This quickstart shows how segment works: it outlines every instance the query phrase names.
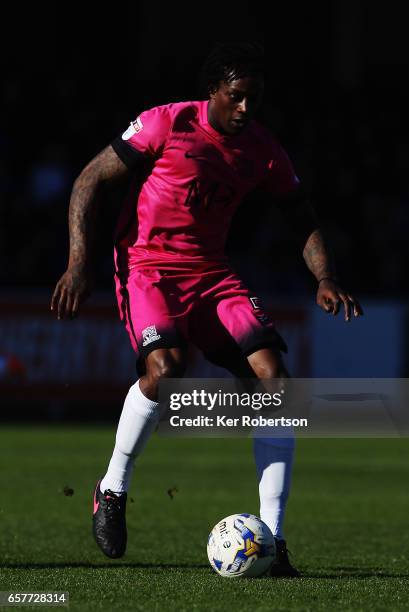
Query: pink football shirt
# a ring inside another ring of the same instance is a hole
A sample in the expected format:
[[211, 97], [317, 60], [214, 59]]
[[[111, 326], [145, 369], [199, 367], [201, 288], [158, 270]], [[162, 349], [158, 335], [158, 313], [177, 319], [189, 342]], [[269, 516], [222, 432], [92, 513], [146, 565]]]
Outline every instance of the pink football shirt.
[[122, 268], [160, 259], [190, 261], [219, 261], [225, 259], [224, 250], [227, 235], [234, 212], [245, 195], [259, 186], [274, 197], [290, 193], [298, 187], [299, 182], [288, 156], [268, 130], [255, 121], [251, 121], [239, 135], [224, 136], [212, 128], [207, 117], [208, 101], [167, 104], [143, 112], [122, 135], [122, 141], [152, 161], [146, 177], [131, 189], [119, 220], [117, 231], [117, 263], [120, 258]]

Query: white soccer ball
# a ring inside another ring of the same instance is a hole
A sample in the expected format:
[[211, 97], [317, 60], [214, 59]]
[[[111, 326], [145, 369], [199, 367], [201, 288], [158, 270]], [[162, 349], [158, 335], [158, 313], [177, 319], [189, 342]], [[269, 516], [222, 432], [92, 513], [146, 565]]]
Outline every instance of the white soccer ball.
[[244, 513], [228, 516], [215, 525], [208, 538], [207, 551], [210, 564], [217, 573], [224, 577], [255, 577], [264, 574], [276, 559], [276, 549], [274, 537], [270, 529], [261, 519], [254, 515]]

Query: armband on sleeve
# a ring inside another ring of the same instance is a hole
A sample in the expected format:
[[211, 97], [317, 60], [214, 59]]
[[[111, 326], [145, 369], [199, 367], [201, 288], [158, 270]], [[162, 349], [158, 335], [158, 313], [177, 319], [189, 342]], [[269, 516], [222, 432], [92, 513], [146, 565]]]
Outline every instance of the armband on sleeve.
[[115, 152], [121, 160], [129, 169], [133, 169], [145, 161], [147, 160], [146, 155], [129, 145], [128, 142], [122, 139], [119, 135], [111, 144]]

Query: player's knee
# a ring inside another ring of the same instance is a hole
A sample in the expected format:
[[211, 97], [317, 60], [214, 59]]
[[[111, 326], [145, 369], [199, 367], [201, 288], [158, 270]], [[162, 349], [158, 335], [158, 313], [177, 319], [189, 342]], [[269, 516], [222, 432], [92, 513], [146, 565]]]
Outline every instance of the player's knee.
[[263, 379], [268, 380], [275, 379], [288, 378], [288, 374], [282, 362], [281, 357], [277, 356], [277, 357], [267, 361], [266, 360], [262, 360], [255, 362], [252, 366], [254, 372], [258, 379]]
[[176, 356], [169, 353], [166, 353], [161, 355], [155, 356], [155, 358], [150, 360], [147, 373], [150, 378], [158, 381], [163, 378], [175, 378], [183, 376], [186, 366], [184, 358], [181, 356]]
[[246, 357], [255, 376], [259, 379], [269, 380], [274, 379], [281, 379], [290, 378], [282, 359], [281, 353], [279, 350], [261, 349]]

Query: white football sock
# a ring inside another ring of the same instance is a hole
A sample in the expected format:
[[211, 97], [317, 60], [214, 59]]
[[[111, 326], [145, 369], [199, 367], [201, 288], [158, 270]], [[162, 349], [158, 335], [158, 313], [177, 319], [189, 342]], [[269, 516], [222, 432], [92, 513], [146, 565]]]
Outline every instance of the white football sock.
[[116, 442], [107, 472], [99, 485], [102, 492], [109, 489], [116, 494], [120, 494], [128, 490], [135, 459], [142, 451], [160, 419], [161, 408], [159, 403], [148, 399], [141, 391], [138, 380], [130, 389], [125, 400], [118, 426], [116, 437]]
[[254, 438], [254, 453], [259, 483], [260, 509], [260, 517], [268, 526], [276, 538], [283, 539], [283, 525], [285, 508], [289, 493], [294, 452], [294, 442], [293, 438], [285, 439], [278, 439], [276, 446], [273, 439]]

